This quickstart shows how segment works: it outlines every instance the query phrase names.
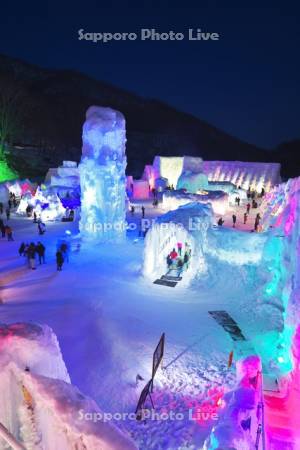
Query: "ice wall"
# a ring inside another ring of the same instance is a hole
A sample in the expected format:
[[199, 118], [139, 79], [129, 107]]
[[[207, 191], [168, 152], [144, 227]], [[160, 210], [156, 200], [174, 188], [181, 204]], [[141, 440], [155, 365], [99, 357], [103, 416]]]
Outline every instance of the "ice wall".
[[209, 192], [205, 191], [201, 194], [194, 194], [186, 193], [182, 191], [165, 191], [163, 194], [162, 205], [161, 203], [162, 208], [168, 211], [174, 210], [183, 205], [193, 202], [210, 203], [212, 206], [214, 213], [217, 214], [224, 215], [228, 207], [229, 198], [227, 193], [218, 191]]
[[126, 163], [125, 145], [126, 141], [125, 120], [121, 113], [110, 108], [92, 106], [87, 110], [82, 137], [83, 141], [82, 158], [79, 167], [81, 191], [81, 211], [80, 230], [82, 237], [100, 242], [111, 240], [117, 241], [125, 236], [125, 194], [126, 182], [125, 173]]
[[[20, 324], [7, 325], [0, 325], [0, 421], [13, 435], [20, 442], [29, 450], [65, 450], [69, 449], [86, 450], [133, 450], [137, 448], [132, 441], [112, 424], [101, 420], [102, 413], [94, 401], [83, 395], [77, 388], [72, 385], [63, 360], [56, 337], [49, 327], [32, 324]], [[8, 448], [2, 439], [0, 437], [0, 449]]]
[[255, 447], [258, 426], [262, 424], [261, 404], [262, 400], [261, 385], [261, 378], [260, 374], [262, 369], [260, 359], [256, 356], [250, 356], [237, 362], [237, 369], [238, 385], [236, 389], [226, 394], [224, 398], [226, 406], [221, 414], [218, 422], [208, 439], [205, 440], [204, 450], [221, 450], [225, 449], [250, 450], [255, 450], [255, 448], [262, 448], [260, 439], [259, 447]]
[[203, 164], [203, 170], [208, 177], [209, 181], [228, 181], [247, 190], [248, 188], [255, 189], [259, 192], [263, 188], [268, 191], [276, 184], [280, 182], [280, 164], [276, 163], [243, 162], [239, 161], [205, 161]]

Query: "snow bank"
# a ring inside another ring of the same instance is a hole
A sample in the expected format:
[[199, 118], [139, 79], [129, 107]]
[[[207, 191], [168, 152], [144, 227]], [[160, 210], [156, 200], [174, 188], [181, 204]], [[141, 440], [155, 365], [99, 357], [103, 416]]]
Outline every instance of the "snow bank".
[[32, 372], [50, 377], [60, 379], [70, 383], [69, 375], [63, 360], [57, 339], [51, 329], [47, 325], [42, 325], [17, 323], [10, 325], [0, 325], [0, 365], [3, 367], [13, 359], [16, 365], [22, 369], [29, 367]]
[[[86, 449], [93, 450], [132, 450], [137, 447], [120, 431], [112, 424], [101, 420], [102, 414], [95, 402], [85, 396], [76, 388], [70, 384], [70, 380], [59, 349], [58, 343], [55, 336], [49, 327], [30, 324], [15, 324], [7, 326], [0, 325], [0, 405], [0, 422], [29, 450], [35, 450], [43, 448], [50, 450], [63, 450], [75, 448], [82, 450]], [[0, 449], [7, 448], [4, 441], [0, 438]]]
[[218, 228], [210, 229], [207, 235], [207, 244], [205, 247], [205, 253], [210, 255], [224, 262], [235, 265], [254, 264], [258, 264], [262, 261], [264, 245], [267, 239], [267, 235], [262, 233], [247, 233], [234, 229], [219, 227]]
[[125, 122], [124, 116], [119, 112], [112, 109], [93, 106], [87, 110], [82, 136], [83, 142], [81, 162], [79, 166], [81, 190], [81, 212], [80, 229], [82, 237], [98, 241], [123, 239], [125, 235], [125, 193], [126, 181], [125, 174], [126, 162], [125, 145], [126, 141]]
[[188, 282], [198, 274], [205, 270], [205, 264], [203, 254], [203, 250], [205, 243], [208, 228], [212, 225], [213, 217], [212, 206], [198, 203], [189, 203], [158, 218], [147, 233], [145, 241], [144, 258], [143, 272], [146, 277], [152, 280], [163, 275], [167, 272], [167, 255], [171, 252], [173, 248], [177, 249], [177, 243], [179, 242], [191, 249], [192, 253], [189, 267], [184, 275], [184, 281]]

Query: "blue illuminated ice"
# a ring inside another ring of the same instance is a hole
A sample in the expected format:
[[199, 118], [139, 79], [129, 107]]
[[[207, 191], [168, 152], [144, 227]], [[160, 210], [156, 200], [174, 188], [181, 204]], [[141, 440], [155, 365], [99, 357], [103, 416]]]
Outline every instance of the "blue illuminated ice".
[[85, 122], [83, 126], [83, 138], [82, 158], [79, 166], [82, 201], [81, 212], [80, 229], [82, 237], [91, 239], [99, 242], [122, 239], [125, 235], [125, 170], [127, 162], [125, 151], [126, 138], [125, 121], [124, 117], [121, 113], [110, 108], [92, 106], [87, 110]]

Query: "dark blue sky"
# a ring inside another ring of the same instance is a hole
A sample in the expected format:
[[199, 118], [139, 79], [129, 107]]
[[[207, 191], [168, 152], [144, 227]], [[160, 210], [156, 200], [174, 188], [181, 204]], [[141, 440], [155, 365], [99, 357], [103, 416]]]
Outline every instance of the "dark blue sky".
[[[261, 146], [272, 147], [283, 141], [299, 137], [300, 97], [299, 58], [300, 41], [299, 24], [299, 7], [282, 1], [280, 6], [254, 6], [229, 6], [230, 2], [207, 1], [193, 7], [190, 1], [174, 1], [160, 5], [163, 2], [135, 2], [111, 2], [111, 6], [103, 6], [103, 2], [48, 2], [12, 2], [1, 5], [0, 32], [0, 52], [46, 67], [73, 68], [143, 96], [160, 99], [179, 109], [189, 112], [242, 139]], [[171, 30], [187, 34], [188, 29], [198, 27], [204, 31], [220, 33], [220, 40], [214, 42], [168, 41], [134, 41], [95, 44], [78, 40], [78, 30], [82, 28], [92, 32], [139, 32], [141, 28], [155, 28], [159, 31], [167, 32]]]

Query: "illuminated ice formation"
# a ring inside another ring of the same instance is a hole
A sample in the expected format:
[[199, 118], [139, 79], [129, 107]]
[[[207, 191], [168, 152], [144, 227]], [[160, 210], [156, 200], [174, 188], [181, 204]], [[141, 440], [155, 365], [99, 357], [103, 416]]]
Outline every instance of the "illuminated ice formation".
[[168, 157], [156, 156], [153, 163], [153, 171], [155, 178], [167, 178], [169, 186], [173, 185], [175, 189], [176, 188], [178, 180], [183, 170], [184, 157]]
[[45, 179], [45, 183], [49, 184], [56, 192], [62, 193], [71, 191], [77, 189], [80, 185], [79, 169], [76, 162], [70, 161], [63, 161], [62, 166], [54, 169], [49, 169]]
[[133, 180], [133, 198], [136, 199], [147, 199], [149, 196], [150, 191], [149, 190], [149, 185], [148, 181], [144, 180]]
[[[193, 175], [202, 173], [202, 166], [203, 160], [199, 157], [191, 157], [187, 156], [179, 157], [168, 157], [156, 156], [154, 159], [153, 166], [145, 166], [144, 177], [148, 179], [151, 185], [155, 184], [155, 180], [161, 178], [167, 179], [169, 186], [177, 187], [177, 182], [182, 175], [187, 183], [190, 177], [189, 183], [194, 186], [197, 181], [195, 176], [193, 180]], [[201, 182], [204, 183], [204, 178], [202, 178]], [[201, 180], [199, 178], [198, 182]]]
[[[197, 180], [196, 174], [205, 174], [209, 182], [230, 183], [245, 190], [249, 188], [259, 191], [263, 188], [267, 191], [280, 182], [280, 164], [276, 163], [245, 162], [235, 161], [204, 161], [199, 157], [191, 157], [187, 156], [179, 157], [156, 156], [152, 165], [146, 165], [143, 175], [143, 179], [147, 180], [151, 186], [155, 186], [157, 179], [164, 178], [168, 180], [168, 184], [177, 187], [184, 187], [183, 183], [178, 184], [178, 180], [182, 177], [188, 185], [191, 192], [196, 192], [194, 187]], [[224, 190], [221, 188], [211, 186], [211, 190]], [[224, 189], [225, 191], [229, 193], [228, 189]], [[192, 179], [188, 180], [189, 176]], [[203, 177], [202, 182], [205, 182]]]
[[28, 206], [32, 207], [32, 212], [36, 212], [37, 219], [41, 219], [43, 223], [47, 221], [61, 220], [65, 214], [66, 210], [62, 204], [61, 200], [55, 192], [49, 192], [49, 190], [44, 190], [38, 187], [34, 196], [29, 193], [23, 195], [21, 199], [16, 213], [20, 215], [26, 215]]
[[280, 182], [280, 164], [276, 163], [244, 162], [238, 161], [205, 161], [203, 164], [203, 170], [208, 177], [209, 181], [228, 181], [247, 190], [249, 187], [258, 191], [259, 192], [263, 188], [267, 191], [269, 191], [271, 187]]
[[[49, 327], [44, 325], [18, 323], [9, 325], [0, 324], [0, 345], [1, 349], [0, 360], [0, 421], [19, 442], [27, 449], [44, 449], [53, 450], [72, 449], [135, 450], [137, 446], [111, 423], [99, 419], [103, 414], [94, 401], [84, 395], [72, 384], [62, 357], [57, 338]], [[0, 436], [0, 449], [10, 448]], [[98, 419], [93, 421], [93, 416]]]
[[260, 446], [256, 447], [255, 445], [257, 437], [258, 427], [261, 426], [263, 420], [262, 416], [261, 401], [262, 401], [261, 378], [260, 374], [262, 369], [260, 358], [256, 356], [250, 356], [237, 362], [237, 371], [238, 385], [235, 390], [228, 392], [224, 397], [224, 407], [220, 411], [220, 417], [210, 436], [206, 440], [204, 446], [204, 450], [220, 449], [229, 449], [252, 450], [256, 448], [264, 448]]
[[34, 198], [30, 193], [23, 195], [18, 206], [16, 213], [19, 215], [26, 215], [26, 210], [28, 206], [34, 207]]
[[126, 163], [125, 145], [126, 141], [125, 120], [121, 113], [110, 108], [91, 106], [86, 113], [86, 120], [83, 127], [83, 139], [82, 158], [79, 166], [81, 190], [81, 211], [80, 230], [83, 237], [97, 241], [116, 240], [122, 239], [125, 235], [125, 190], [126, 184], [125, 173]]
[[163, 194], [162, 205], [161, 203], [162, 208], [168, 211], [170, 210], [174, 210], [183, 205], [193, 202], [210, 203], [212, 207], [215, 214], [224, 215], [228, 207], [228, 194], [218, 191], [201, 191], [197, 194], [192, 194], [181, 191], [165, 191]]
[[207, 205], [198, 203], [189, 203], [158, 218], [152, 226], [146, 235], [145, 243], [143, 272], [146, 277], [152, 280], [163, 275], [167, 272], [167, 257], [173, 248], [177, 249], [177, 243], [181, 242], [184, 249], [187, 243], [187, 248], [191, 249], [192, 254], [190, 260], [190, 264], [188, 269], [185, 273], [183, 283], [188, 282], [198, 274], [204, 271], [206, 266], [203, 254], [207, 232], [213, 221], [213, 213], [211, 205]]
[[66, 214], [66, 210], [57, 194], [53, 193], [54, 194], [48, 194], [45, 199], [45, 203], [37, 202], [34, 208], [34, 212], [36, 212], [38, 218], [42, 219], [42, 222], [49, 221], [61, 220]]

